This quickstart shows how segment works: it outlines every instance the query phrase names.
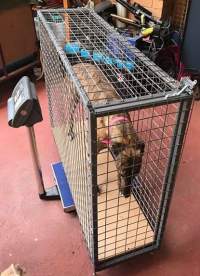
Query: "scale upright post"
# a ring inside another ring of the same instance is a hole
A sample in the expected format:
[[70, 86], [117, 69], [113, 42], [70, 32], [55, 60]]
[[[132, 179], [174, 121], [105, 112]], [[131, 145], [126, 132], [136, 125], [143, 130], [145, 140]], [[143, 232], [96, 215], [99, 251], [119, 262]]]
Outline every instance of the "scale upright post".
[[29, 137], [30, 147], [32, 158], [35, 175], [38, 188], [38, 192], [40, 199], [47, 200], [53, 200], [60, 199], [60, 196], [58, 192], [57, 186], [55, 185], [47, 189], [45, 189], [43, 178], [42, 171], [39, 158], [36, 141], [34, 128], [33, 126], [27, 128]]

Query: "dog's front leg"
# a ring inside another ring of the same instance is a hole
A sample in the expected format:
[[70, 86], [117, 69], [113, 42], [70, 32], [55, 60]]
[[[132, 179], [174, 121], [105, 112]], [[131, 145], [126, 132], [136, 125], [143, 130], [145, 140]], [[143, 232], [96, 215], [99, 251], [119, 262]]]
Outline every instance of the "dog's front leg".
[[119, 192], [125, 197], [129, 197], [130, 193], [130, 186], [128, 186], [126, 176], [127, 178], [126, 168], [125, 170], [126, 164], [125, 160], [122, 154], [123, 146], [123, 144], [121, 143], [113, 143], [111, 148], [110, 150], [114, 160], [115, 160], [116, 168], [117, 168], [118, 184]]
[[121, 192], [125, 198], [130, 197], [131, 193], [131, 189], [130, 184], [127, 184], [125, 180], [125, 182], [124, 185], [121, 185]]

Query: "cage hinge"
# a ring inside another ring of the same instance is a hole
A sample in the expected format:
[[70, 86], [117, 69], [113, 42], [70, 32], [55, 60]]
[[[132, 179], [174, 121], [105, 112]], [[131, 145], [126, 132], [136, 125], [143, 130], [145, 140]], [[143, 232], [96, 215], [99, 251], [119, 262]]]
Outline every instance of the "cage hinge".
[[190, 95], [194, 94], [193, 93], [193, 89], [197, 83], [197, 80], [192, 81], [189, 77], [184, 77], [180, 80], [180, 84], [178, 88], [178, 91], [174, 92], [176, 93], [169, 94], [165, 96], [166, 99], [170, 97], [177, 96], [178, 96], [185, 92], [189, 94]]

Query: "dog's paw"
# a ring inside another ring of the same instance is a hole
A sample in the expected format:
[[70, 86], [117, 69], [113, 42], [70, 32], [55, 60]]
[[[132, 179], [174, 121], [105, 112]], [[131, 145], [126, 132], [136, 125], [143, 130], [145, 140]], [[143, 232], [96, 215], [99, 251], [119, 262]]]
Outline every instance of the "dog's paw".
[[102, 192], [102, 187], [101, 189], [98, 185], [97, 187], [97, 191], [99, 196]]
[[131, 191], [130, 187], [125, 187], [122, 191], [121, 189], [121, 194], [126, 198], [130, 197], [131, 193]]

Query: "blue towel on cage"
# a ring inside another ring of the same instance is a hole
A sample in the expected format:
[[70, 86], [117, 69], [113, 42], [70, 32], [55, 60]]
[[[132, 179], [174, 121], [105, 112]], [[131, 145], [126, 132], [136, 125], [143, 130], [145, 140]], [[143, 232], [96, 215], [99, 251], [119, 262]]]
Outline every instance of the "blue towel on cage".
[[[77, 42], [68, 42], [64, 47], [64, 51], [69, 55], [77, 55], [79, 56], [83, 59], [90, 59], [96, 62], [97, 63], [101, 63], [112, 66], [116, 66], [118, 69], [123, 70], [121, 69], [126, 69], [130, 71], [133, 71], [134, 67], [134, 62], [130, 59], [131, 55], [133, 59], [133, 53], [131, 52], [128, 54], [127, 50], [124, 59], [116, 58], [114, 58], [108, 55], [103, 54], [99, 51], [90, 51], [86, 49], [81, 48]], [[116, 56], [120, 56], [116, 54], [116, 52], [117, 48], [114, 53]], [[111, 49], [109, 50], [112, 50], [112, 46]]]

